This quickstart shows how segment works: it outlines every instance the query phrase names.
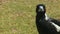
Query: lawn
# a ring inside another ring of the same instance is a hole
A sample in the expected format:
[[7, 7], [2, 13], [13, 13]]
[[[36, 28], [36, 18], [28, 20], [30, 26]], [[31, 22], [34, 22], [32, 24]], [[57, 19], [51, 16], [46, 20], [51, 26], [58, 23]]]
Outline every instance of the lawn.
[[60, 19], [60, 0], [0, 0], [0, 34], [38, 34], [38, 32], [36, 26], [35, 20], [36, 18], [36, 14], [35, 9], [36, 11], [36, 6], [37, 4], [41, 4], [41, 3], [46, 5], [46, 9], [48, 16], [56, 19]]

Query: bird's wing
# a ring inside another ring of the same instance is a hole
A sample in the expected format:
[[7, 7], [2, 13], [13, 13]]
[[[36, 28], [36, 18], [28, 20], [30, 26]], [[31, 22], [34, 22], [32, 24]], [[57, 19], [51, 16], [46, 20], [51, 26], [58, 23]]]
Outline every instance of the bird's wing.
[[55, 22], [50, 22], [56, 29], [57, 32], [60, 32], [60, 26], [54, 23]]
[[60, 26], [60, 21], [55, 19], [52, 19], [51, 17], [51, 22], [53, 22], [59, 26]]
[[60, 21], [55, 19], [50, 18], [51, 21], [50, 22], [56, 29], [57, 32], [60, 32]]

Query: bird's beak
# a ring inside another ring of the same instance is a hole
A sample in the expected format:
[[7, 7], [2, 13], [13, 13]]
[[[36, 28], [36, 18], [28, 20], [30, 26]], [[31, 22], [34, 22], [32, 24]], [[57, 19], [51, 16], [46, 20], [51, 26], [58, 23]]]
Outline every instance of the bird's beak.
[[44, 11], [44, 10], [43, 6], [39, 6], [38, 12], [39, 11]]

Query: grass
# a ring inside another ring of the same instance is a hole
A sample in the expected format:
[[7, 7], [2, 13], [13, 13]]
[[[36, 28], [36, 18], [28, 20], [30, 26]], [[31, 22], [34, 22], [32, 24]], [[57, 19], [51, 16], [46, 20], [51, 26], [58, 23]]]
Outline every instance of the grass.
[[35, 13], [36, 6], [37, 4], [41, 4], [41, 3], [46, 5], [46, 10], [48, 15], [53, 18], [58, 19], [60, 19], [60, 0], [49, 0], [51, 1], [45, 0], [0, 0], [0, 34], [38, 34], [38, 33], [35, 22], [36, 11]]

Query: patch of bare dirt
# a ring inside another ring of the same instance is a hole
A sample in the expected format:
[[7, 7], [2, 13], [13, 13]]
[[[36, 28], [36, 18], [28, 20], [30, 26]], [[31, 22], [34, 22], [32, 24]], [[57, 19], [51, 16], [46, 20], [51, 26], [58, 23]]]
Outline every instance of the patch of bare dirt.
[[0, 5], [2, 5], [4, 3], [8, 3], [9, 0], [0, 0]]

